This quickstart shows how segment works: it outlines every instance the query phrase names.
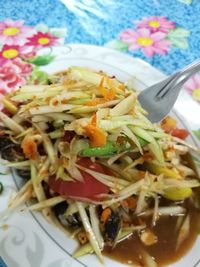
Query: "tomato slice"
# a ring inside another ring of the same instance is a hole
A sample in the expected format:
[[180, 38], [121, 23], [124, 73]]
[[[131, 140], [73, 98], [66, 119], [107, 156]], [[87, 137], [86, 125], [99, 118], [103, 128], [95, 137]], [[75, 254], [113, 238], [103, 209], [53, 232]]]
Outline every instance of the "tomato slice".
[[182, 129], [176, 128], [171, 132], [171, 135], [179, 138], [184, 140], [185, 139], [186, 139], [189, 134], [189, 131], [185, 130], [187, 129]]
[[[84, 171], [80, 170], [81, 173], [84, 181], [83, 182], [79, 181], [65, 181], [61, 179], [57, 179], [54, 177], [50, 177], [48, 183], [50, 188], [54, 191], [60, 195], [68, 197], [79, 198], [85, 198], [93, 200], [98, 200], [97, 195], [104, 193], [108, 193], [109, 191], [109, 187], [95, 179], [92, 175], [89, 174]], [[98, 163], [94, 163], [88, 158], [83, 158], [78, 161], [78, 164], [84, 167], [86, 167], [97, 172], [110, 174], [111, 172], [109, 169]]]

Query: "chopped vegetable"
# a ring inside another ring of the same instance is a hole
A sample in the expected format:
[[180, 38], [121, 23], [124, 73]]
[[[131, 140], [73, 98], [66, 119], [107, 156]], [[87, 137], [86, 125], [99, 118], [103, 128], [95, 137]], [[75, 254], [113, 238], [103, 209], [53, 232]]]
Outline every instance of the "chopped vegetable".
[[145, 168], [152, 173], [158, 175], [162, 174], [166, 177], [172, 177], [170, 178], [180, 179], [181, 177], [181, 176], [177, 170], [170, 169], [166, 167], [159, 166], [159, 165], [148, 162], [145, 162], [144, 165]]
[[142, 138], [136, 135], [137, 138], [139, 142], [141, 147], [142, 147], [148, 144], [149, 142]]
[[164, 197], [170, 200], [176, 201], [180, 201], [190, 197], [192, 194], [192, 189], [190, 187], [186, 187], [184, 188], [169, 188], [165, 190]]
[[148, 142], [149, 142], [149, 148], [156, 158], [159, 163], [163, 164], [164, 160], [163, 152], [158, 144], [154, 138], [150, 133], [150, 132], [145, 131], [145, 130], [138, 127], [131, 127], [131, 128], [136, 135], [145, 140]]
[[128, 151], [131, 149], [129, 148], [128, 148], [124, 145], [115, 145], [111, 142], [108, 141], [104, 146], [98, 147], [90, 147], [85, 149], [80, 152], [80, 156], [85, 157], [108, 157], [113, 155], [117, 153], [119, 153], [123, 151]]
[[190, 232], [190, 217], [191, 216], [187, 215], [183, 222], [181, 227], [179, 231], [178, 237], [176, 245], [176, 250], [180, 247], [184, 240], [189, 236]]
[[85, 231], [88, 233], [88, 238], [92, 247], [99, 258], [102, 263], [104, 261], [101, 252], [101, 250], [97, 241], [94, 233], [92, 229], [86, 212], [85, 209], [80, 202], [76, 202], [77, 207], [79, 211], [80, 216], [82, 220]]
[[[100, 83], [98, 88], [102, 95], [103, 95], [104, 99], [108, 101], [109, 100], [113, 100], [115, 97], [116, 93], [114, 88], [111, 83], [109, 78], [105, 77], [103, 77]], [[107, 85], [104, 85], [105, 84]]]
[[17, 124], [14, 120], [9, 117], [4, 113], [0, 111], [0, 119], [5, 126], [6, 127], [13, 131], [14, 133], [18, 134], [23, 132], [24, 130], [24, 129], [21, 125]]
[[112, 108], [110, 112], [110, 116], [121, 116], [128, 113], [130, 111], [134, 111], [135, 101], [136, 101], [136, 97], [135, 93], [131, 93], [128, 97], [123, 100], [113, 108]]
[[188, 137], [189, 133], [189, 131], [185, 129], [184, 129], [177, 128], [173, 129], [171, 133], [173, 137], [174, 136], [184, 140], [185, 139]]
[[[95, 199], [99, 199], [96, 197], [100, 194], [104, 193], [108, 193], [109, 189], [108, 187], [97, 180], [91, 175], [86, 172], [81, 170], [82, 171], [80, 171], [83, 177], [83, 182], [77, 181], [65, 181], [61, 179], [57, 179], [53, 176], [49, 178], [49, 184], [50, 188], [61, 195], [66, 196], [78, 198]], [[92, 163], [89, 159], [85, 158], [85, 159], [80, 159], [79, 164], [86, 167], [86, 166], [92, 169], [103, 173], [106, 169], [106, 168], [96, 163]]]
[[66, 200], [64, 198], [60, 196], [57, 196], [55, 197], [41, 201], [40, 203], [35, 204], [30, 207], [30, 210], [41, 210], [46, 207], [50, 207], [58, 204]]
[[12, 114], [16, 114], [18, 110], [18, 109], [14, 103], [9, 100], [7, 99], [9, 98], [3, 97], [2, 102], [5, 108]]
[[151, 256], [146, 250], [142, 249], [140, 251], [142, 257], [143, 263], [144, 261], [144, 266], [153, 267], [158, 267], [158, 266], [153, 257], [151, 257]]
[[100, 230], [100, 224], [99, 219], [95, 205], [90, 205], [89, 208], [89, 213], [91, 221], [91, 225], [94, 233], [96, 237], [98, 243], [101, 250], [104, 248], [104, 240], [102, 234]]
[[83, 256], [87, 254], [91, 254], [95, 251], [94, 250], [91, 244], [89, 243], [85, 243], [87, 244], [82, 245], [73, 255], [74, 258], [78, 258]]

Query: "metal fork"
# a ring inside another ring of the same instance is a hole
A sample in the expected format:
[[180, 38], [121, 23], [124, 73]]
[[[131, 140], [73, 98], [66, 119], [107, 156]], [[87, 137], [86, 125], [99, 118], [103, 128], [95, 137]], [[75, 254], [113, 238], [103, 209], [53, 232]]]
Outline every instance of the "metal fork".
[[200, 60], [197, 60], [174, 74], [173, 74], [164, 80], [144, 90], [139, 94], [138, 99], [143, 108], [148, 112], [148, 117], [151, 122], [158, 122], [164, 118], [167, 115], [174, 105], [174, 104], [178, 97], [180, 91], [184, 83], [194, 74], [200, 70]]

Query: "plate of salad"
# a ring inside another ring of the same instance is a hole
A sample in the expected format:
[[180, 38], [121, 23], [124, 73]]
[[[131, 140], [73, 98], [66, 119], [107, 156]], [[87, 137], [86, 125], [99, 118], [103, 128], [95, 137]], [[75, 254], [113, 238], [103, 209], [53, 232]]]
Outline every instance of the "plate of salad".
[[[171, 114], [158, 123], [151, 123], [147, 118], [147, 113], [137, 99], [139, 91], [161, 79], [165, 76], [141, 60], [132, 58], [106, 48], [83, 45], [73, 45], [66, 47], [53, 48], [55, 60], [42, 69], [49, 74], [46, 84], [26, 84], [3, 98], [4, 109], [0, 111], [1, 190], [0, 203], [0, 254], [3, 266], [15, 267], [94, 266], [171, 266], [175, 267], [198, 266], [200, 259], [198, 252], [200, 241], [198, 237], [200, 221], [200, 186], [198, 166], [199, 144], [191, 130], [199, 125], [196, 117], [189, 121], [180, 108], [186, 98], [185, 92], [182, 93]], [[194, 111], [198, 108], [188, 101]]]

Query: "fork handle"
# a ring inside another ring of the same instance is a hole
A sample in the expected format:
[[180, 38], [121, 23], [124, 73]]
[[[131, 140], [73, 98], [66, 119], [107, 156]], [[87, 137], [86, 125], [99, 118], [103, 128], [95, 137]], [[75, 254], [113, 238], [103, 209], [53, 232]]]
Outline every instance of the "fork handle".
[[198, 71], [200, 70], [200, 60], [197, 60], [187, 66], [181, 71], [177, 73], [177, 80], [181, 77], [185, 75], [185, 77], [181, 80], [185, 80], [188, 77], [190, 77]]
[[170, 89], [171, 88], [173, 88], [178, 87], [176, 88], [182, 87], [182, 86], [188, 79], [189, 78], [198, 71], [200, 70], [200, 60], [198, 60], [194, 62], [187, 66], [182, 70], [178, 72], [173, 75], [171, 80], [169, 82], [163, 89], [158, 92], [157, 97], [157, 98], [161, 98], [165, 96]]

